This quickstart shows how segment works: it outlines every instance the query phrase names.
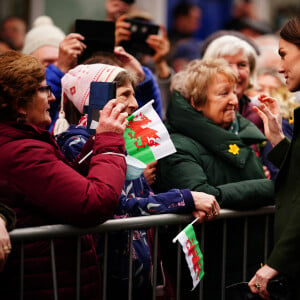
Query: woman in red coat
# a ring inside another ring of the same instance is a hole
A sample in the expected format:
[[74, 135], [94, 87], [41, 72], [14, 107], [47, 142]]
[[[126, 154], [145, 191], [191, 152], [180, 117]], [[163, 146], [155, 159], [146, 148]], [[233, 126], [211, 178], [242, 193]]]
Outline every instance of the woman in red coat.
[[[46, 85], [44, 68], [36, 58], [11, 51], [0, 56], [0, 193], [2, 202], [13, 208], [17, 217], [16, 228], [62, 223], [83, 226], [92, 226], [100, 223], [111, 217], [117, 205], [125, 179], [126, 167], [124, 156], [125, 150], [123, 136], [127, 123], [124, 104], [111, 100], [101, 112], [93, 146], [93, 154], [87, 176], [83, 176], [76, 171], [76, 160], [73, 167], [68, 164], [52, 136], [44, 129], [52, 122], [49, 114], [50, 102], [55, 100], [50, 87]], [[54, 299], [50, 257], [50, 242], [42, 240], [26, 244], [24, 251], [24, 299]], [[59, 299], [75, 299], [75, 290], [76, 270], [75, 265], [76, 241], [69, 239], [56, 239], [55, 246], [58, 294]], [[100, 275], [93, 240], [88, 234], [81, 238], [81, 299], [100, 299]], [[15, 245], [4, 269], [0, 275], [1, 299], [19, 299], [20, 289], [20, 248]]]

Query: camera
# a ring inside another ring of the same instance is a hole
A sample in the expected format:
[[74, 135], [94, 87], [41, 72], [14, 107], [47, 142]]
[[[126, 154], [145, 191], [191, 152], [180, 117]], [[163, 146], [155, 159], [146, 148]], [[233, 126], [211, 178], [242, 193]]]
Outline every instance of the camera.
[[123, 46], [126, 51], [134, 55], [137, 53], [140, 53], [154, 55], [154, 51], [146, 42], [148, 36], [153, 34], [157, 35], [159, 31], [159, 26], [154, 24], [152, 24], [146, 21], [142, 21], [130, 19], [125, 19], [126, 22], [130, 23], [130, 27], [129, 29], [131, 32], [131, 37], [129, 41], [123, 41], [121, 42], [121, 46]]

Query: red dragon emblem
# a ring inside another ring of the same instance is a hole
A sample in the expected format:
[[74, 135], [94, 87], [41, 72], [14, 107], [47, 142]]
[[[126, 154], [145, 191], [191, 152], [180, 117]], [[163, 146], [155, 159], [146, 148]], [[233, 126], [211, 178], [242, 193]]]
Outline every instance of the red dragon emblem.
[[127, 128], [134, 132], [134, 137], [130, 131], [128, 134], [131, 139], [137, 139], [134, 143], [137, 148], [137, 149], [142, 148], [146, 146], [146, 144], [150, 147], [154, 146], [158, 146], [160, 144], [155, 140], [160, 138], [157, 134], [157, 130], [152, 129], [148, 127], [145, 126], [150, 123], [151, 123], [151, 121], [148, 117], [141, 113], [128, 122]]
[[202, 268], [199, 256], [198, 255], [195, 250], [195, 244], [193, 239], [189, 240], [187, 240], [186, 245], [188, 252], [188, 256], [192, 255], [192, 259], [194, 271], [198, 279], [200, 273], [202, 269]]

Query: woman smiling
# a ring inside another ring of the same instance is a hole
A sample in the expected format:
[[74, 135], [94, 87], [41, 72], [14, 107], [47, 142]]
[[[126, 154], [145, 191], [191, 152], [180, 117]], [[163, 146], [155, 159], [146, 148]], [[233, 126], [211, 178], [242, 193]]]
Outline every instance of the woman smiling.
[[[238, 99], [236, 91], [237, 75], [225, 59], [215, 59], [213, 60], [196, 60], [189, 63], [186, 69], [176, 74], [172, 81], [173, 96], [167, 114], [167, 126], [171, 134], [171, 138], [176, 148], [177, 152], [163, 159], [158, 162], [158, 181], [160, 191], [173, 188], [188, 188], [192, 190], [204, 192], [215, 196], [221, 208], [240, 209], [252, 209], [271, 204], [273, 193], [273, 183], [265, 177], [262, 165], [251, 146], [251, 144], [263, 141], [265, 137], [255, 125], [241, 116], [237, 111], [238, 107]], [[220, 223], [214, 222], [207, 227], [207, 238], [205, 242], [205, 254], [204, 261], [207, 271], [204, 281], [204, 299], [220, 299], [222, 294], [216, 283], [219, 279], [221, 261], [218, 261], [219, 254], [216, 249], [222, 249], [222, 239], [217, 237], [222, 227]], [[227, 258], [228, 267], [226, 271], [227, 284], [237, 282], [242, 276], [241, 272], [242, 266], [237, 258], [243, 250], [241, 241], [239, 237], [243, 234], [240, 220], [233, 220], [227, 223], [228, 238], [227, 243], [230, 247], [230, 252]], [[263, 258], [263, 252], [258, 244], [249, 244], [247, 267], [253, 269]], [[259, 235], [258, 228], [261, 224], [260, 220], [256, 220], [248, 234], [248, 238], [257, 241]], [[170, 250], [167, 246], [161, 248]], [[171, 270], [170, 274], [176, 272]], [[171, 254], [166, 254], [166, 258]]]
[[[125, 109], [124, 104], [116, 104], [116, 100], [111, 100], [101, 112], [93, 146], [93, 154], [86, 178], [76, 171], [76, 160], [72, 166], [64, 157], [54, 139], [45, 128], [52, 122], [49, 113], [50, 103], [54, 98], [50, 87], [46, 85], [44, 67], [35, 57], [11, 51], [0, 55], [0, 167], [1, 201], [9, 206], [16, 212], [16, 228], [57, 224], [70, 224], [78, 226], [90, 226], [98, 224], [111, 217], [117, 205], [125, 179], [126, 167], [124, 156], [125, 152], [123, 134], [127, 124], [127, 112], [120, 113]], [[50, 257], [50, 242], [38, 240], [24, 245], [24, 299], [53, 299], [53, 292]], [[56, 252], [58, 299], [74, 299], [76, 288], [74, 263], [76, 255], [76, 242], [71, 239], [56, 239], [54, 243]], [[99, 270], [93, 239], [87, 234], [81, 237], [81, 294], [84, 299], [100, 299], [99, 283], [100, 279]], [[0, 275], [1, 289], [1, 299], [15, 299], [20, 294], [19, 285], [20, 246], [16, 245], [13, 249], [4, 270]], [[111, 155], [103, 154], [108, 151]]]

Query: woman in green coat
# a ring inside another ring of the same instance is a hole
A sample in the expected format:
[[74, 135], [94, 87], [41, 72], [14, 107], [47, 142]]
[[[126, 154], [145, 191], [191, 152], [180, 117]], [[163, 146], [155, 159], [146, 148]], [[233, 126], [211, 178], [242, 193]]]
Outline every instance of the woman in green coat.
[[[275, 243], [266, 265], [259, 269], [249, 283], [250, 288], [254, 293], [258, 293], [262, 299], [271, 299], [267, 287], [268, 281], [278, 275], [283, 275], [288, 277], [291, 295], [289, 299], [300, 299], [300, 285], [299, 285], [300, 273], [300, 191], [298, 186], [300, 181], [299, 163], [300, 159], [300, 110], [299, 108], [294, 111], [294, 129], [292, 142], [290, 142], [284, 137], [281, 126], [281, 118], [280, 109], [275, 99], [262, 95], [259, 99], [262, 103], [260, 107], [257, 111], [264, 123], [266, 135], [274, 147], [269, 154], [270, 160], [280, 168], [275, 186], [276, 188], [275, 201], [276, 205], [275, 216]], [[284, 74], [287, 86], [291, 92], [300, 91], [300, 18], [299, 16], [292, 19], [286, 23], [280, 32], [279, 53], [281, 57], [281, 61], [278, 72]]]
[[[253, 123], [245, 119], [237, 113], [238, 103], [236, 92], [237, 77], [235, 72], [225, 60], [221, 59], [196, 61], [190, 62], [186, 69], [176, 74], [172, 81], [173, 96], [168, 110], [167, 125], [177, 152], [159, 161], [157, 183], [161, 191], [173, 188], [188, 188], [214, 195], [222, 208], [238, 209], [242, 210], [258, 208], [273, 203], [273, 184], [270, 180], [266, 179], [262, 164], [251, 146], [265, 140], [264, 136]], [[221, 299], [221, 262], [218, 257], [222, 250], [222, 229], [223, 223], [218, 222], [208, 225], [204, 259], [206, 274], [204, 278], [204, 299]], [[228, 253], [226, 275], [226, 284], [242, 281], [242, 262], [238, 259], [243, 257], [243, 231], [242, 220], [236, 219], [228, 222], [227, 237]], [[257, 243], [263, 239], [262, 220], [257, 220], [249, 225], [248, 240], [248, 271], [255, 269], [263, 260], [263, 251], [258, 252], [258, 248], [264, 248]]]

